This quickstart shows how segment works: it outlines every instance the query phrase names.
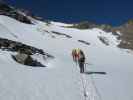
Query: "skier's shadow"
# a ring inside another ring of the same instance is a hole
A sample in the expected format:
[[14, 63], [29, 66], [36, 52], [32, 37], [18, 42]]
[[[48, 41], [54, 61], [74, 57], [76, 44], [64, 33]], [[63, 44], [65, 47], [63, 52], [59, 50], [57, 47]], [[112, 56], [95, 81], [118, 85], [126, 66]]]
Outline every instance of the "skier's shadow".
[[108, 73], [104, 72], [97, 72], [91, 71], [87, 71], [83, 73], [86, 74], [91, 75], [95, 74], [106, 75]]

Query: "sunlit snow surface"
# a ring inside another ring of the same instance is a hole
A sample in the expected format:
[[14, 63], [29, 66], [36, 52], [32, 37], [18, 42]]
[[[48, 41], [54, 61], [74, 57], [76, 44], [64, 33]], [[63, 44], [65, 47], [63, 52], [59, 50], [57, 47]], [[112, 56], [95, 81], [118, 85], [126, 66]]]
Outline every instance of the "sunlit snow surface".
[[[55, 59], [46, 62], [49, 67], [43, 68], [26, 66], [16, 63], [11, 57], [12, 52], [9, 52], [0, 50], [0, 100], [86, 100], [133, 100], [133, 86], [132, 88], [133, 80], [132, 76], [133, 74], [133, 69], [132, 67], [133, 63], [132, 58], [133, 60], [133, 54], [129, 53], [116, 47], [119, 41], [117, 41], [116, 36], [113, 36], [112, 33], [107, 33], [99, 29], [77, 30], [79, 29], [67, 28], [61, 26], [67, 26], [67, 24], [52, 22], [51, 26], [43, 22], [37, 21], [35, 25], [30, 25], [21, 23], [11, 18], [4, 16], [0, 16], [0, 37], [5, 38], [12, 40], [17, 41], [42, 49], [55, 57]], [[98, 73], [90, 74], [79, 74], [79, 67], [72, 61], [71, 52], [72, 48], [81, 48], [85, 52], [86, 58], [86, 62], [89, 63], [86, 67], [86, 72], [106, 72], [106, 74], [96, 74]], [[108, 47], [99, 40], [98, 36], [105, 36], [109, 43]], [[69, 35], [73, 38], [69, 38], [58, 35], [53, 34], [53, 31]], [[78, 42], [78, 40], [82, 40], [86, 41], [90, 43], [90, 45], [88, 45]], [[84, 86], [87, 93], [86, 99], [84, 96]]]

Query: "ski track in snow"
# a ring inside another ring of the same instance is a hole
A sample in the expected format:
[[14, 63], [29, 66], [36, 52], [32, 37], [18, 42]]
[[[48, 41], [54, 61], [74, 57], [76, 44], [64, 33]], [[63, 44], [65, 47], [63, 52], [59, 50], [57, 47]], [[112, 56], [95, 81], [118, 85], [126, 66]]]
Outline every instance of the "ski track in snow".
[[81, 74], [81, 78], [82, 86], [81, 85], [82, 94], [84, 98], [84, 100], [102, 100], [101, 98], [101, 94], [100, 96], [98, 89], [97, 91], [97, 87], [96, 87], [93, 79], [91, 75], [89, 75]]

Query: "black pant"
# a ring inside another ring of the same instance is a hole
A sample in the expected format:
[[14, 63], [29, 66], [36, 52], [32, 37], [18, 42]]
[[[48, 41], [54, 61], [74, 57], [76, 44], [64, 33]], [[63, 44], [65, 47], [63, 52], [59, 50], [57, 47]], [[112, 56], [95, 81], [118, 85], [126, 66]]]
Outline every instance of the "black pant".
[[79, 61], [79, 63], [80, 73], [84, 73], [84, 61]]

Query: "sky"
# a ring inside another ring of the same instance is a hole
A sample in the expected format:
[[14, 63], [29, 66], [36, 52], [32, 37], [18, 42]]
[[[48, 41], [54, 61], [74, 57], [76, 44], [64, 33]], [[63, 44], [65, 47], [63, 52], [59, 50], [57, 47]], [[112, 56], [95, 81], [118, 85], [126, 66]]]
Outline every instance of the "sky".
[[42, 17], [45, 19], [53, 20], [55, 21], [69, 23], [74, 23], [84, 21], [90, 21], [95, 22], [100, 24], [104, 24], [119, 25], [124, 23], [129, 19], [133, 19], [133, 0], [6, 0], [8, 3], [19, 8], [23, 8], [29, 10], [34, 13], [34, 14]]

